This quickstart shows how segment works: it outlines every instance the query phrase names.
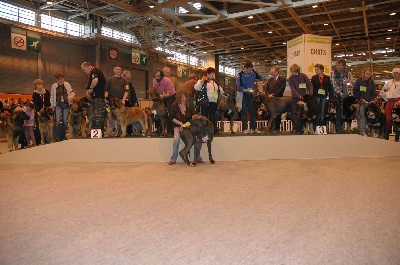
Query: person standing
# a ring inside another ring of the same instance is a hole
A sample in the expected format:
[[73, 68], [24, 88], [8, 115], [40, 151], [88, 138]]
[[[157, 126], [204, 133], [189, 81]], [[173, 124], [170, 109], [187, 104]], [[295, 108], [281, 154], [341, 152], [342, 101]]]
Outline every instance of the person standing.
[[[123, 105], [126, 105], [127, 101], [129, 106], [128, 100], [129, 94], [129, 84], [127, 80], [121, 76], [122, 70], [121, 66], [113, 66], [113, 71], [114, 75], [108, 78], [106, 82], [105, 89], [104, 97], [105, 99], [105, 103], [108, 104], [111, 98], [117, 98], [121, 100]], [[112, 112], [107, 110], [107, 132], [109, 137], [117, 135], [121, 135], [122, 131], [121, 130], [121, 126], [118, 121], [118, 120], [112, 113]], [[113, 131], [114, 128], [116, 130], [114, 135]]]
[[[386, 119], [386, 132], [385, 139], [388, 140], [389, 138], [389, 131], [391, 130], [393, 123], [391, 116], [391, 113], [396, 103], [400, 101], [400, 67], [395, 67], [392, 71], [393, 79], [387, 81], [384, 85], [382, 90], [381, 90], [379, 95], [386, 101], [385, 111]], [[396, 133], [395, 141], [399, 141], [398, 135], [400, 134]], [[397, 129], [395, 125], [394, 128], [397, 133]]]
[[[174, 86], [172, 82], [169, 78], [165, 77], [164, 76], [163, 72], [160, 70], [155, 70], [153, 73], [153, 86], [158, 92], [163, 100], [164, 104], [169, 112], [171, 106], [174, 101], [176, 96], [176, 92]], [[171, 119], [169, 117], [168, 122], [167, 130], [169, 134], [173, 134], [173, 127]]]
[[[242, 72], [237, 75], [236, 82], [238, 92], [242, 92], [243, 94], [241, 113], [242, 129], [245, 134], [251, 133], [256, 134], [260, 133], [256, 128], [255, 114], [255, 110], [253, 102], [253, 95], [254, 91], [255, 80], [258, 79], [262, 81], [264, 80], [263, 76], [253, 69], [253, 64], [250, 62], [245, 62]], [[247, 130], [247, 112], [250, 116], [250, 130]]]
[[307, 95], [305, 94], [313, 95], [313, 87], [309, 79], [306, 74], [300, 72], [300, 67], [296, 64], [292, 64], [290, 68], [291, 75], [288, 80], [289, 84], [292, 94], [292, 120], [294, 124], [294, 133], [298, 134], [302, 134], [302, 128], [298, 114], [299, 111], [297, 103], [300, 100], [302, 100], [302, 96]]
[[[271, 66], [269, 73], [272, 77], [268, 79], [266, 86], [266, 94], [270, 97], [283, 97], [283, 94], [285, 90], [286, 84], [286, 78], [282, 76], [280, 76], [279, 72], [280, 68], [277, 66], [273, 66], [272, 68]], [[276, 116], [275, 123], [275, 129], [276, 131], [280, 131], [281, 119], [281, 114], [280, 114]]]
[[[55, 74], [56, 82], [52, 85], [50, 95], [51, 93], [50, 99], [51, 105], [55, 110], [55, 122], [54, 135], [55, 141], [61, 141], [65, 140], [65, 134], [67, 126], [69, 109], [75, 95], [72, 88], [70, 84], [64, 80], [64, 75], [60, 72]], [[62, 122], [62, 126], [60, 126], [60, 121]]]
[[374, 81], [372, 79], [372, 72], [370, 68], [367, 67], [363, 69], [362, 75], [356, 81], [354, 85], [353, 92], [354, 96], [357, 100], [361, 106], [356, 110], [356, 115], [358, 127], [358, 131], [359, 135], [365, 136], [366, 124], [366, 108], [370, 101], [374, 100], [376, 96], [376, 89]]
[[128, 101], [125, 102], [125, 106], [128, 107], [135, 107], [139, 106], [137, 97], [135, 89], [131, 81], [132, 76], [131, 75], [130, 71], [126, 70], [124, 70], [121, 75], [124, 78], [128, 81], [129, 88], [129, 92]]
[[180, 88], [179, 86], [179, 82], [177, 78], [171, 76], [171, 72], [170, 68], [166, 67], [162, 69], [164, 76], [165, 77], [166, 77], [170, 79], [173, 84], [175, 91], [178, 92]]
[[41, 135], [39, 129], [39, 124], [38, 117], [37, 113], [44, 107], [49, 107], [51, 106], [50, 97], [50, 93], [46, 88], [45, 90], [43, 80], [39, 79], [36, 79], [33, 83], [34, 87], [34, 91], [32, 95], [32, 101], [34, 104], [34, 108], [36, 113], [35, 118], [35, 129], [34, 131], [36, 143], [39, 144], [41, 143]]
[[34, 133], [35, 117], [34, 103], [30, 102], [26, 106], [21, 109], [28, 115], [29, 119], [30, 120], [25, 121], [24, 128], [25, 137], [26, 137], [27, 146], [30, 147], [36, 146], [36, 141]]
[[326, 125], [324, 122], [324, 115], [326, 102], [328, 95], [332, 94], [332, 90], [333, 90], [331, 81], [329, 76], [325, 75], [324, 72], [324, 66], [321, 64], [316, 64], [314, 67], [316, 75], [312, 76], [311, 81], [311, 83], [313, 87], [313, 94], [317, 101], [319, 110], [318, 115], [317, 122], [317, 126], [322, 126]]
[[99, 129], [104, 130], [104, 119], [105, 109], [104, 92], [106, 81], [106, 79], [102, 71], [98, 68], [93, 66], [87, 62], [83, 62], [81, 65], [81, 69], [88, 77], [86, 88], [86, 92], [87, 96], [91, 98], [91, 102], [89, 112], [89, 123], [90, 129]]
[[336, 116], [336, 133], [343, 133], [342, 121], [343, 111], [343, 98], [348, 97], [349, 95], [349, 85], [355, 82], [350, 72], [346, 71], [346, 61], [343, 59], [338, 59], [335, 65], [336, 69], [332, 71], [330, 77], [333, 89], [331, 97], [335, 97], [338, 101], [338, 110]]
[[222, 88], [215, 80], [215, 72], [216, 72], [215, 68], [208, 67], [205, 72], [205, 76], [197, 81], [194, 87], [195, 90], [198, 91], [202, 90], [206, 92], [208, 100], [208, 104], [203, 104], [205, 105], [200, 106], [200, 113], [211, 121], [214, 127], [214, 133], [217, 134], [219, 133], [216, 122], [216, 113], [220, 97], [224, 92]]

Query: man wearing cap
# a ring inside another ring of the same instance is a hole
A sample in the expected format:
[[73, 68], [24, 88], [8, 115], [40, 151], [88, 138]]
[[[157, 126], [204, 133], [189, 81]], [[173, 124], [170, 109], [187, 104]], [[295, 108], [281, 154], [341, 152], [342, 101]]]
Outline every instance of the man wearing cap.
[[[255, 80], [258, 79], [262, 81], [264, 80], [263, 76], [253, 69], [253, 64], [250, 62], [245, 62], [242, 73], [239, 73], [236, 79], [236, 83], [238, 92], [243, 92], [242, 107], [241, 111], [242, 129], [245, 134], [251, 133], [256, 134], [261, 133], [256, 130], [255, 111], [253, 103], [253, 95], [254, 91]], [[247, 112], [250, 116], [250, 130], [247, 130]]]
[[88, 118], [89, 116], [89, 123], [90, 129], [99, 129], [104, 130], [104, 115], [105, 111], [104, 92], [105, 85], [106, 79], [102, 71], [98, 68], [93, 66], [88, 62], [84, 62], [80, 65], [82, 70], [88, 77], [86, 88], [86, 92], [87, 96], [91, 98], [91, 103], [89, 107]]
[[[52, 107], [55, 108], [55, 118], [54, 137], [55, 141], [61, 141], [65, 140], [65, 134], [67, 126], [68, 115], [69, 109], [75, 95], [72, 88], [70, 84], [64, 80], [64, 75], [60, 72], [55, 74], [56, 82], [52, 86], [50, 92], [50, 102]], [[60, 125], [60, 120], [62, 123], [62, 128]]]
[[199, 91], [203, 89], [207, 92], [208, 104], [203, 104], [205, 105], [200, 106], [200, 113], [211, 121], [214, 127], [214, 131], [217, 135], [219, 132], [216, 122], [216, 113], [220, 97], [224, 92], [222, 88], [215, 80], [215, 76], [216, 70], [212, 67], [208, 67], [205, 71], [205, 76], [197, 81], [194, 87], [195, 91]]
[[[392, 109], [394, 108], [395, 104], [395, 103], [400, 101], [400, 67], [395, 67], [392, 71], [393, 79], [389, 80], [384, 84], [383, 88], [380, 92], [380, 96], [386, 101], [385, 113], [386, 117], [386, 132], [385, 139], [389, 140], [389, 132], [392, 127], [393, 123], [391, 116]], [[399, 139], [397, 138], [394, 140], [399, 141]], [[398, 134], [396, 132], [396, 137], [398, 137]], [[397, 130], [396, 126], [395, 125], [395, 130]]]

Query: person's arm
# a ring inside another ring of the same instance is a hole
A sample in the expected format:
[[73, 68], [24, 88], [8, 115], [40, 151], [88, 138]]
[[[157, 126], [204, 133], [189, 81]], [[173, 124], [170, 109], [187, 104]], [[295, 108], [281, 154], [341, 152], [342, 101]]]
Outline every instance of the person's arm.
[[165, 92], [163, 93], [164, 97], [168, 97], [174, 95], [176, 93], [175, 90], [174, 86], [171, 80], [168, 78], [165, 83]]
[[204, 79], [202, 78], [198, 80], [194, 86], [194, 88], [196, 91], [200, 91], [202, 86], [203, 86], [204, 83]]
[[331, 73], [330, 80], [331, 78], [331, 82], [333, 89], [333, 93], [334, 91], [337, 95], [338, 94], [342, 95], [343, 93], [341, 92], [341, 88], [336, 84], [335, 79], [335, 73], [333, 70]]
[[305, 78], [305, 82], [308, 88], [309, 94], [310, 95], [312, 96], [313, 94], [313, 85], [312, 85], [310, 80], [304, 73]]
[[292, 96], [293, 98], [293, 96], [297, 98], [298, 98], [302, 97], [299, 95], [297, 90], [296, 85], [293, 78], [289, 78], [289, 86], [291, 90]]
[[51, 91], [50, 96], [50, 104], [53, 108], [54, 107], [56, 106], [56, 87], [57, 83], [56, 83], [54, 84], [53, 84], [50, 91]]
[[236, 79], [237, 91], [240, 92], [244, 92], [245, 87], [241, 85], [240, 76], [240, 74], [238, 74]]
[[370, 92], [370, 101], [373, 101], [376, 97], [376, 86], [374, 82], [375, 81], [371, 81], [371, 84], [370, 85], [372, 88]]

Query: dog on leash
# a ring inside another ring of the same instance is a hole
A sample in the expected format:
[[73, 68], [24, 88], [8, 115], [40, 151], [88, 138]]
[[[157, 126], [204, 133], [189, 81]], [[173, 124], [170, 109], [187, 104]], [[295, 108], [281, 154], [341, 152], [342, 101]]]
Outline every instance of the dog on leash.
[[233, 120], [236, 113], [236, 93], [237, 95], [236, 89], [229, 87], [225, 88], [224, 89], [224, 94], [227, 96], [225, 100], [221, 100], [220, 105], [221, 118], [223, 117], [230, 120], [230, 130], [232, 134], [234, 134], [233, 127]]
[[118, 119], [119, 123], [120, 123], [122, 132], [121, 137], [126, 137], [127, 126], [130, 125], [134, 124], [137, 122], [139, 122], [144, 132], [144, 134], [147, 130], [147, 116], [145, 112], [139, 107], [125, 107], [120, 99], [116, 98], [111, 98], [110, 101], [110, 110], [114, 116]]
[[369, 137], [373, 137], [376, 131], [376, 133], [378, 138], [382, 138], [382, 140], [385, 136], [385, 130], [386, 118], [385, 114], [381, 109], [379, 105], [375, 102], [372, 102], [367, 105], [366, 110], [366, 119], [367, 125], [369, 129]]
[[54, 116], [53, 118], [54, 113], [54, 109], [51, 107], [43, 107], [38, 113], [39, 129], [41, 136], [42, 144], [46, 144], [54, 142], [53, 132], [54, 124]]
[[79, 138], [80, 137], [84, 138], [86, 137], [88, 133], [88, 129], [87, 125], [86, 118], [87, 109], [90, 104], [90, 99], [87, 97], [83, 97], [79, 99], [74, 99], [73, 102], [70, 107], [68, 114], [68, 122], [69, 126], [67, 135], [67, 139]]
[[153, 104], [151, 108], [150, 123], [148, 129], [148, 135], [150, 136], [152, 132], [153, 125], [156, 121], [161, 123], [160, 124], [161, 128], [156, 128], [159, 133], [161, 136], [165, 136], [166, 132], [167, 124], [168, 111], [160, 95], [156, 89], [151, 87], [148, 91], [148, 93], [153, 102]]
[[28, 120], [29, 120], [29, 116], [22, 110], [16, 110], [12, 111], [9, 117], [8, 116], [5, 122], [2, 121], [0, 125], [6, 136], [9, 152], [19, 149], [18, 145], [19, 139], [21, 136], [25, 137], [24, 132], [24, 122]]
[[300, 99], [297, 103], [299, 110], [298, 116], [300, 120], [303, 130], [304, 134], [314, 134], [314, 125], [318, 116], [318, 103], [314, 96], [308, 95], [304, 95], [301, 101]]
[[[183, 149], [178, 153], [184, 162], [193, 167], [196, 166], [201, 149], [203, 143], [207, 143], [209, 159], [210, 163], [213, 164], [215, 163], [212, 156], [212, 150], [211, 143], [213, 139], [214, 135], [214, 127], [211, 121], [205, 117], [201, 115], [193, 115], [189, 126], [185, 128], [181, 131], [181, 138], [185, 145]], [[189, 161], [188, 156], [191, 149], [196, 142], [197, 145], [197, 149], [192, 162]]]
[[261, 103], [263, 103], [267, 111], [270, 115], [267, 126], [265, 129], [265, 133], [266, 133], [273, 131], [280, 128], [275, 128], [275, 120], [278, 115], [289, 112], [291, 109], [291, 98], [289, 97], [269, 97], [265, 94], [259, 94], [254, 100], [258, 109], [261, 105]]
[[328, 131], [333, 134], [336, 133], [336, 127], [335, 125], [337, 112], [338, 112], [339, 103], [338, 99], [334, 98], [329, 98], [331, 99], [327, 100], [325, 107], [325, 119], [326, 123], [329, 127]]

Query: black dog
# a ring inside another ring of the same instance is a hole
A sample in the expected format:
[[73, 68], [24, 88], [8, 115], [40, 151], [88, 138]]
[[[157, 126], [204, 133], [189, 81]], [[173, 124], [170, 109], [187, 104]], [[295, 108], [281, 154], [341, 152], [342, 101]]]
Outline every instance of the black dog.
[[260, 108], [262, 102], [263, 103], [267, 111], [270, 115], [270, 119], [268, 120], [268, 124], [265, 130], [266, 133], [272, 131], [279, 129], [280, 128], [275, 128], [275, 120], [278, 115], [288, 112], [291, 110], [291, 98], [289, 97], [269, 97], [265, 94], [261, 94], [256, 97], [253, 101], [254, 104], [257, 105], [257, 109]]
[[6, 124], [6, 135], [8, 146], [9, 151], [18, 150], [18, 142], [20, 138], [21, 137], [25, 137], [24, 134], [24, 130], [23, 126], [25, 121], [29, 120], [29, 117], [24, 111], [20, 110], [14, 110], [11, 114], [7, 119]]
[[[185, 144], [184, 148], [179, 152], [180, 157], [182, 158], [184, 162], [191, 166], [196, 166], [203, 142], [207, 142], [208, 151], [210, 164], [214, 164], [215, 162], [212, 157], [211, 143], [213, 139], [214, 133], [214, 128], [212, 122], [205, 117], [201, 115], [193, 115], [192, 119], [189, 126], [185, 128], [181, 131], [181, 138]], [[188, 159], [188, 155], [190, 150], [195, 143], [197, 144], [197, 149], [194, 155], [194, 160], [190, 163]]]
[[329, 130], [327, 130], [331, 133], [336, 133], [336, 126], [335, 128], [336, 116], [338, 111], [339, 103], [338, 99], [333, 97], [328, 100], [327, 101], [325, 107], [325, 121], [328, 126], [329, 126]]
[[350, 96], [343, 99], [343, 123], [342, 127], [344, 126], [346, 127], [345, 130], [346, 133], [350, 133], [351, 124], [352, 122], [355, 118], [355, 114], [356, 110], [360, 107], [360, 105], [356, 98], [354, 96]]
[[148, 91], [148, 93], [153, 102], [153, 104], [151, 108], [150, 123], [148, 127], [148, 136], [150, 136], [152, 132], [153, 124], [160, 124], [161, 128], [156, 128], [158, 132], [161, 136], [165, 136], [166, 132], [167, 121], [168, 113], [167, 109], [160, 95], [156, 89], [151, 87]]
[[399, 141], [400, 129], [400, 102], [398, 102], [397, 104], [396, 102], [395, 108], [392, 109], [391, 117], [393, 121], [393, 125], [395, 132], [395, 141], [397, 142]]
[[304, 134], [314, 134], [315, 130], [314, 125], [318, 116], [318, 103], [314, 96], [308, 95], [304, 95], [301, 100], [298, 101], [297, 104], [299, 107], [299, 111], [298, 116], [302, 125], [303, 130]]
[[224, 89], [224, 93], [227, 97], [226, 100], [220, 102], [220, 106], [221, 118], [223, 117], [229, 120], [230, 122], [230, 130], [232, 134], [234, 134], [233, 127], [233, 120], [236, 113], [236, 89], [228, 87]]
[[375, 130], [377, 133], [377, 137], [380, 138], [384, 138], [385, 134], [385, 130], [386, 118], [385, 113], [381, 110], [379, 105], [374, 102], [370, 102], [372, 103], [369, 103], [366, 109], [366, 115], [367, 125], [369, 129], [369, 136], [373, 138]]

